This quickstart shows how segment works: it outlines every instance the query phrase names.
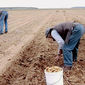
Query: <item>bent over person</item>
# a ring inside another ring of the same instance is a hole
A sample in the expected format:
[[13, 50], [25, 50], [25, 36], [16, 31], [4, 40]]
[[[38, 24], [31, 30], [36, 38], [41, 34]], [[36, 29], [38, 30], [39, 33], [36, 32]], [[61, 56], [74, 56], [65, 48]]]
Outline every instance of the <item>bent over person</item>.
[[7, 22], [8, 16], [8, 12], [6, 11], [0, 11], [0, 34], [3, 34], [3, 30], [4, 24], [5, 22], [5, 33], [9, 32], [8, 31], [8, 26]]
[[56, 41], [57, 41], [57, 42], [59, 45], [57, 59], [59, 59], [59, 58], [63, 52], [64, 60], [64, 64], [63, 69], [66, 70], [70, 70], [72, 67], [72, 63], [77, 61], [77, 55], [79, 43], [81, 36], [85, 33], [85, 29], [83, 25], [79, 23], [69, 22], [65, 22], [67, 23], [62, 23], [58, 25], [53, 27], [54, 28], [50, 28], [46, 29], [45, 36], [46, 34], [46, 38], [51, 38]]

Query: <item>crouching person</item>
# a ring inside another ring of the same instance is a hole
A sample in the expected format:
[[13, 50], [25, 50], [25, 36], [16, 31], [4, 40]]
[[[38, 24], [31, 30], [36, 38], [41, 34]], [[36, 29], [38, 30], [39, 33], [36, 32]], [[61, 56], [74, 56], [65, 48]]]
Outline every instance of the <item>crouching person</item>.
[[72, 63], [77, 61], [77, 58], [78, 48], [81, 36], [85, 33], [85, 29], [83, 25], [79, 23], [69, 22], [64, 22], [66, 23], [62, 23], [55, 26], [51, 28], [46, 29], [45, 36], [46, 34], [46, 38], [51, 38], [56, 41], [59, 45], [57, 58], [58, 60], [60, 56], [61, 57], [62, 52], [63, 53], [64, 59], [64, 64], [63, 69], [66, 70], [70, 70], [72, 67]]

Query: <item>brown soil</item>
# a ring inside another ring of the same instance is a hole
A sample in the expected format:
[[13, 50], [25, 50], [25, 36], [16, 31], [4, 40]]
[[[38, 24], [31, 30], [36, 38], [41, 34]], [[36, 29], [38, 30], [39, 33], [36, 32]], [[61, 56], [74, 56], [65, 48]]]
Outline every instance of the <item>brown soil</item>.
[[[1, 72], [0, 81], [0, 85], [46, 85], [45, 79], [44, 70], [47, 66], [61, 66], [59, 65], [63, 64], [63, 57], [60, 58], [59, 61], [56, 61], [55, 57], [57, 54], [57, 43], [50, 40], [49, 42], [45, 37], [44, 33], [46, 28], [49, 27], [53, 26], [61, 22], [77, 20], [76, 21], [83, 23], [85, 22], [84, 14], [85, 16], [85, 10], [29, 10], [31, 11], [25, 10], [27, 11], [9, 11], [9, 33], [0, 36], [1, 40], [0, 41], [0, 74]], [[85, 56], [84, 58], [85, 52], [85, 35], [84, 35], [81, 40], [79, 48], [78, 58], [78, 62], [73, 63], [73, 65], [72, 70], [68, 71], [69, 72], [64, 72], [64, 85], [85, 85], [85, 65], [84, 67], [85, 61]]]

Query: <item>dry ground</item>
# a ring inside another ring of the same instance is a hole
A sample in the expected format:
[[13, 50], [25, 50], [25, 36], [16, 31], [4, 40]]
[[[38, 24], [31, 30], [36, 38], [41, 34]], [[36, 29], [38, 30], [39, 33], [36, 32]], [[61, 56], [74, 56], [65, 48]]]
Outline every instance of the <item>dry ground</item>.
[[[46, 28], [49, 27], [51, 27], [59, 23], [67, 21], [71, 21], [75, 20], [80, 22], [84, 24], [85, 22], [85, 10], [24, 10], [22, 11], [9, 11], [9, 17], [8, 21], [9, 31], [7, 34], [0, 35], [0, 75], [1, 73], [0, 80], [0, 85], [46, 85], [44, 75], [44, 70], [47, 66], [60, 65], [63, 63], [63, 58], [59, 58], [61, 59], [58, 61], [55, 60], [55, 56], [57, 55], [57, 43], [52, 41], [48, 42], [48, 40], [46, 40], [44, 33]], [[85, 65], [84, 67], [85, 61], [85, 56], [84, 58], [85, 52], [85, 35], [84, 35], [81, 40], [79, 48], [78, 58], [78, 62], [74, 63], [73, 62], [73, 67], [71, 71], [65, 72], [64, 73], [64, 85], [85, 85]]]

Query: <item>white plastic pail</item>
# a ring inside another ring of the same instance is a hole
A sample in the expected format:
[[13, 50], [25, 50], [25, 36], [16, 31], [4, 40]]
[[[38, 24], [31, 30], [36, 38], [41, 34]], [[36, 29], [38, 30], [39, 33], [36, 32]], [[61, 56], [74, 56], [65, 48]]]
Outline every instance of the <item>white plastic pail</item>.
[[45, 72], [44, 70], [45, 73], [46, 83], [48, 85], [63, 85], [63, 69], [57, 72], [47, 72], [45, 68]]

